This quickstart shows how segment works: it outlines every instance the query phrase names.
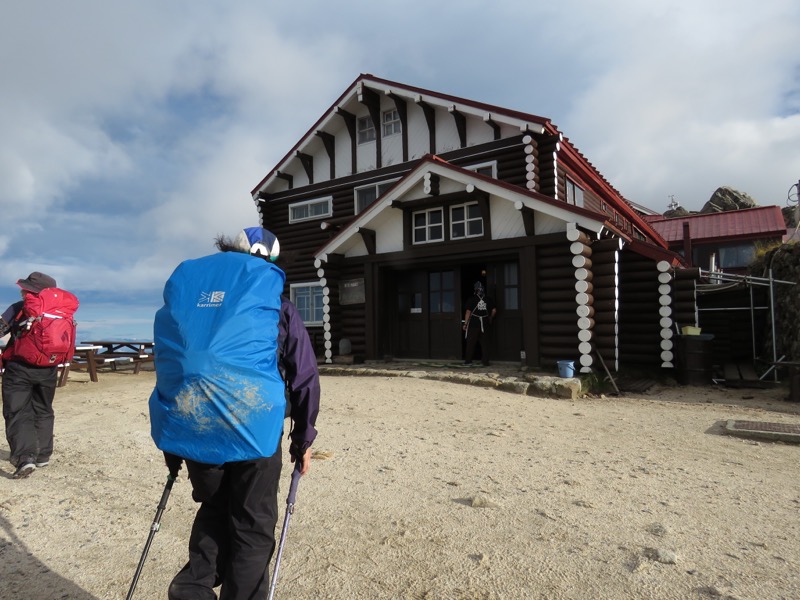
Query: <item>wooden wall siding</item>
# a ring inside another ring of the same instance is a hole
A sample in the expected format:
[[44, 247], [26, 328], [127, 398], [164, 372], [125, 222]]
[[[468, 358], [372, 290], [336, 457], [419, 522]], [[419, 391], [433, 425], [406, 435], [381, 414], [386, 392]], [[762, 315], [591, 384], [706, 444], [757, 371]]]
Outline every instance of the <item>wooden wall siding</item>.
[[554, 367], [559, 360], [579, 360], [578, 337], [579, 328], [576, 316], [576, 294], [575, 290], [576, 270], [572, 265], [572, 255], [569, 240], [560, 243], [537, 246], [536, 257], [537, 283], [539, 365], [543, 366]]
[[657, 368], [661, 366], [661, 331], [659, 310], [662, 296], [659, 292], [659, 272], [654, 261], [630, 251], [623, 251], [620, 259], [619, 336], [619, 354], [620, 368], [630, 367]]
[[622, 240], [617, 238], [594, 241], [591, 246], [592, 250], [593, 272], [594, 276], [592, 281], [594, 301], [593, 312], [595, 323], [593, 332], [595, 349], [602, 357], [604, 363], [610, 370], [619, 371], [619, 265]]
[[486, 161], [497, 160], [497, 178], [507, 183], [519, 186], [525, 189], [527, 181], [526, 176], [526, 158], [530, 155], [525, 154], [525, 149], [528, 145], [518, 144], [503, 151], [499, 151], [487, 157]]
[[675, 269], [673, 272], [673, 306], [672, 319], [678, 328], [685, 326], [698, 326], [698, 320], [696, 286], [700, 276], [700, 272], [699, 268], [689, 268], [687, 269]]
[[584, 233], [576, 229], [569, 229], [567, 233], [567, 239], [571, 242], [569, 248], [572, 255], [571, 263], [574, 269], [575, 279], [573, 283], [578, 331], [578, 347], [580, 371], [586, 373], [592, 371], [592, 365], [594, 361], [593, 350], [593, 330], [595, 322], [594, 317], [593, 274], [592, 269], [594, 260], [592, 251], [590, 238]]

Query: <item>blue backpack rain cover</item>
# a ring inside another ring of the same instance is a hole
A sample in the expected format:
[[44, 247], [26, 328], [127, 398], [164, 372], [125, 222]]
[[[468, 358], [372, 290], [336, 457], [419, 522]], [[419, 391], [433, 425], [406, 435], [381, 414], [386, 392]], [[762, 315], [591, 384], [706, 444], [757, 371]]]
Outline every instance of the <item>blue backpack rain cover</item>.
[[181, 263], [167, 281], [164, 291], [164, 306], [156, 313], [154, 325], [154, 348], [157, 383], [149, 402], [152, 438], [159, 449], [202, 463], [217, 464], [272, 456], [277, 449], [282, 431], [285, 408], [284, 384], [277, 366], [280, 307], [285, 275], [276, 265], [243, 253], [222, 252]]

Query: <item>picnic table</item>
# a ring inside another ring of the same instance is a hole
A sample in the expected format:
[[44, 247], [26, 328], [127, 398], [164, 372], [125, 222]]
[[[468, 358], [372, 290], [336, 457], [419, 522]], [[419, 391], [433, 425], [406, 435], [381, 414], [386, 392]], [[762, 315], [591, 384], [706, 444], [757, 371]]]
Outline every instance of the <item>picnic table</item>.
[[59, 365], [58, 388], [66, 385], [70, 370], [86, 370], [88, 373], [92, 382], [98, 382], [96, 352], [103, 347], [87, 344], [80, 344], [75, 347], [72, 359]]
[[131, 361], [134, 366], [134, 373], [138, 374], [143, 363], [154, 361], [154, 356], [153, 352], [154, 342], [150, 341], [110, 340], [83, 341], [82, 344], [97, 347], [94, 356], [96, 362], [103, 362], [111, 365], [112, 369], [116, 370], [116, 363], [119, 361]]

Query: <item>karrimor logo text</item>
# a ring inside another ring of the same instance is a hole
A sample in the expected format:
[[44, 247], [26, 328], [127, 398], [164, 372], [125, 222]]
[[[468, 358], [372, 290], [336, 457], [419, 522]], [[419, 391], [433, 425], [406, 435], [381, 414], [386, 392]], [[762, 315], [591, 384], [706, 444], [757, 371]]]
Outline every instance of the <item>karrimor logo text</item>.
[[225, 291], [213, 291], [211, 292], [201, 292], [197, 307], [219, 307], [222, 303], [225, 295]]

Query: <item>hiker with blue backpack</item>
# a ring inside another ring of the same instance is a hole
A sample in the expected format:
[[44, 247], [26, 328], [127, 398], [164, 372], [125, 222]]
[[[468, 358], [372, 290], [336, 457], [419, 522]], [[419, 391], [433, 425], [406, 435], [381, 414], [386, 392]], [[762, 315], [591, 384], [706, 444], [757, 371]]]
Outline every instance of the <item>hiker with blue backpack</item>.
[[286, 415], [291, 419], [289, 455], [301, 474], [308, 473], [320, 395], [319, 377], [315, 353], [302, 319], [294, 305], [282, 294], [286, 275], [275, 263], [280, 247], [275, 235], [259, 226], [243, 230], [236, 238], [217, 237], [217, 254], [182, 262], [166, 282], [163, 307], [157, 312], [154, 327], [156, 386], [150, 398], [151, 432], [157, 447], [162, 451], [171, 476], [176, 476], [185, 461], [195, 501], [200, 503], [189, 538], [189, 561], [173, 579], [167, 592], [170, 600], [216, 599], [214, 588], [221, 586], [220, 597], [227, 600], [266, 599], [269, 586], [268, 566], [274, 550], [278, 507], [277, 495], [282, 463], [281, 441]]

